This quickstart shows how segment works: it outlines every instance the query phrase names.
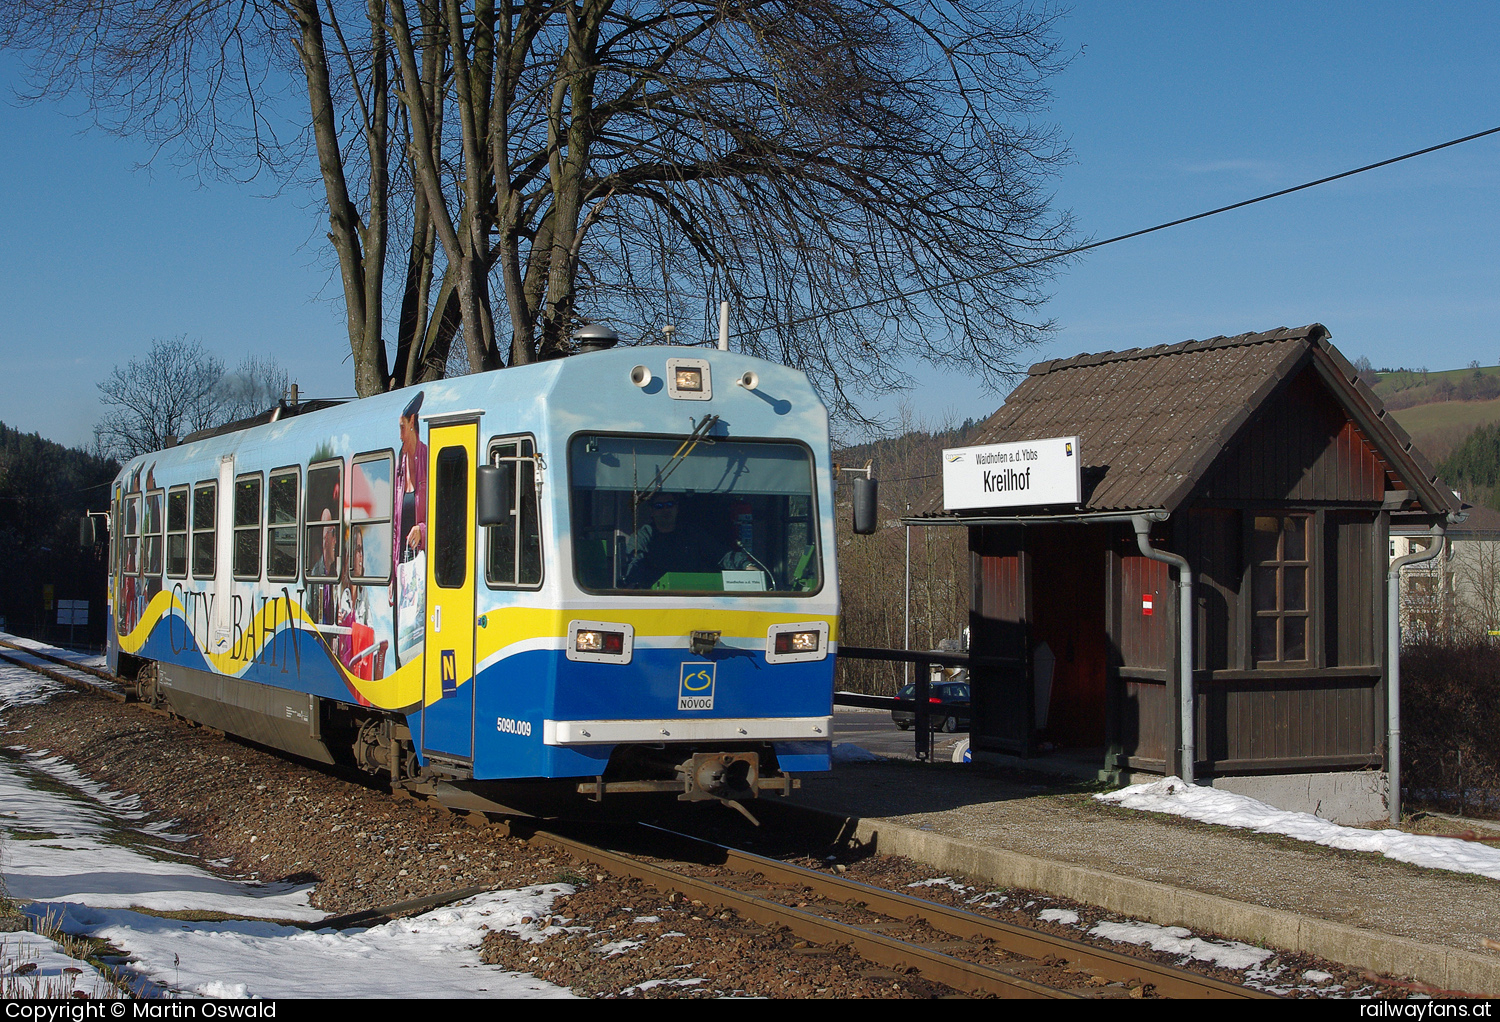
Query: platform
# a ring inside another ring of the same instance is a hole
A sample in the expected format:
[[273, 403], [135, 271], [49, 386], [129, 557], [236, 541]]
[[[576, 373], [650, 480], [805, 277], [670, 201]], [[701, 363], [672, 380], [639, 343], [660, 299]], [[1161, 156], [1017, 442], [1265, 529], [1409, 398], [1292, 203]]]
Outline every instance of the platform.
[[840, 765], [829, 775], [805, 775], [793, 802], [856, 821], [855, 833], [884, 853], [903, 855], [929, 864], [940, 874], [963, 874], [997, 886], [1017, 886], [1093, 904], [1133, 918], [1329, 958], [1350, 966], [1410, 978], [1443, 990], [1500, 997], [1500, 951], [1485, 947], [1485, 939], [1500, 942], [1500, 880], [1414, 866], [1370, 854], [1340, 851], [1275, 835], [1263, 835], [1111, 806], [1094, 800], [1082, 782], [1070, 791], [1064, 778], [961, 764], [890, 760]]

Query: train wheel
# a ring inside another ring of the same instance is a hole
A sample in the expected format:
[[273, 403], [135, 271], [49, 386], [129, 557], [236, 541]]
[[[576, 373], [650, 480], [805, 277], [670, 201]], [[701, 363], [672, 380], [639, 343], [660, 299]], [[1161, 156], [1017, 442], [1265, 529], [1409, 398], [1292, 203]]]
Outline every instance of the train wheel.
[[137, 673], [135, 680], [135, 691], [138, 700], [152, 707], [159, 707], [161, 700], [159, 682], [159, 665], [153, 661], [147, 661], [141, 667]]

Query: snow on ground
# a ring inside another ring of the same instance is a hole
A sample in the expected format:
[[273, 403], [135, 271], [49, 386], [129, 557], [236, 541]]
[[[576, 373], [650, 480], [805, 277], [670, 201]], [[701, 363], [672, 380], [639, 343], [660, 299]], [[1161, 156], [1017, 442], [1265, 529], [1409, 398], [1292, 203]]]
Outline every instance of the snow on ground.
[[834, 744], [832, 750], [832, 762], [836, 765], [865, 762], [878, 762], [883, 761], [887, 758], [871, 752], [857, 745], [850, 743]]
[[1098, 799], [1128, 808], [1174, 814], [1207, 823], [1250, 829], [1262, 833], [1275, 833], [1339, 849], [1377, 853], [1390, 858], [1432, 868], [1471, 873], [1500, 880], [1500, 850], [1481, 843], [1443, 837], [1412, 835], [1393, 829], [1374, 831], [1338, 825], [1310, 814], [1280, 810], [1242, 795], [1195, 785], [1188, 785], [1178, 777], [1171, 777], [1094, 796]]
[[[213, 875], [171, 844], [184, 840], [168, 825], [146, 822], [134, 799], [102, 788], [56, 757], [0, 750], [0, 870], [10, 897], [31, 900], [25, 911], [36, 919], [54, 921], [64, 933], [101, 937], [130, 956], [121, 972], [142, 995], [218, 997], [571, 997], [571, 992], [523, 973], [508, 973], [480, 963], [477, 948], [486, 931], [507, 930], [535, 942], [562, 930], [555, 922], [541, 928], [557, 898], [573, 891], [563, 884], [487, 893], [449, 907], [374, 927], [334, 931], [287, 925], [297, 921], [314, 925], [326, 915], [308, 904], [309, 885], [241, 883]], [[104, 981], [86, 964], [65, 956], [54, 942], [34, 933], [0, 934], [0, 971], [7, 973], [0, 996], [65, 996], [72, 988], [92, 993]], [[21, 668], [0, 664], [0, 709], [44, 700], [63, 686]], [[222, 921], [186, 921], [150, 914], [189, 911], [211, 914]]]
[[67, 904], [59, 921], [66, 932], [90, 933], [130, 952], [138, 991], [147, 996], [377, 998], [413, 996], [444, 998], [505, 998], [572, 997], [569, 991], [526, 974], [505, 972], [480, 963], [476, 950], [486, 930], [507, 930], [536, 941], [563, 929], [555, 924], [542, 931], [534, 920], [547, 918], [555, 898], [573, 889], [558, 884], [480, 895], [453, 906], [371, 928], [314, 931], [263, 921], [186, 922], [129, 911]]
[[0, 932], [0, 968], [6, 973], [0, 980], [0, 999], [58, 999], [70, 997], [75, 991], [95, 998], [115, 996], [115, 991], [100, 973], [87, 963], [67, 956], [53, 940], [33, 932]]

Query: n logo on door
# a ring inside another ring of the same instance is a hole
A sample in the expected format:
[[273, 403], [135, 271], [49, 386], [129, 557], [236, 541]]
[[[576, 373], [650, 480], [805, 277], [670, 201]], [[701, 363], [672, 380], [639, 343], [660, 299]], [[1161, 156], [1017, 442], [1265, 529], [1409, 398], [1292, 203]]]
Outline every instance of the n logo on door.
[[441, 694], [444, 698], [456, 695], [457, 689], [457, 675], [456, 652], [452, 650], [442, 650], [440, 671], [441, 683]]

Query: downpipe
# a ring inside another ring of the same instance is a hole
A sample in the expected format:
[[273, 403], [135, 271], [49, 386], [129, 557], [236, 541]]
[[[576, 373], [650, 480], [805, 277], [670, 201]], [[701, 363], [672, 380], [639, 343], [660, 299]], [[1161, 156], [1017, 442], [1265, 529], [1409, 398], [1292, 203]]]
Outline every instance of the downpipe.
[[1193, 595], [1192, 574], [1187, 560], [1180, 555], [1151, 547], [1149, 539], [1151, 519], [1143, 515], [1131, 516], [1140, 553], [1149, 559], [1170, 565], [1178, 570], [1179, 646], [1179, 717], [1181, 741], [1179, 755], [1182, 780], [1188, 784], [1195, 783], [1194, 770], [1195, 756], [1193, 660], [1192, 638], [1193, 630]]
[[1401, 817], [1400, 754], [1400, 572], [1406, 565], [1422, 563], [1434, 559], [1442, 552], [1445, 542], [1445, 525], [1435, 523], [1428, 531], [1435, 541], [1428, 550], [1406, 555], [1391, 562], [1387, 574], [1387, 653], [1388, 675], [1387, 712], [1387, 736], [1386, 740], [1390, 819], [1391, 825], [1399, 827]]

